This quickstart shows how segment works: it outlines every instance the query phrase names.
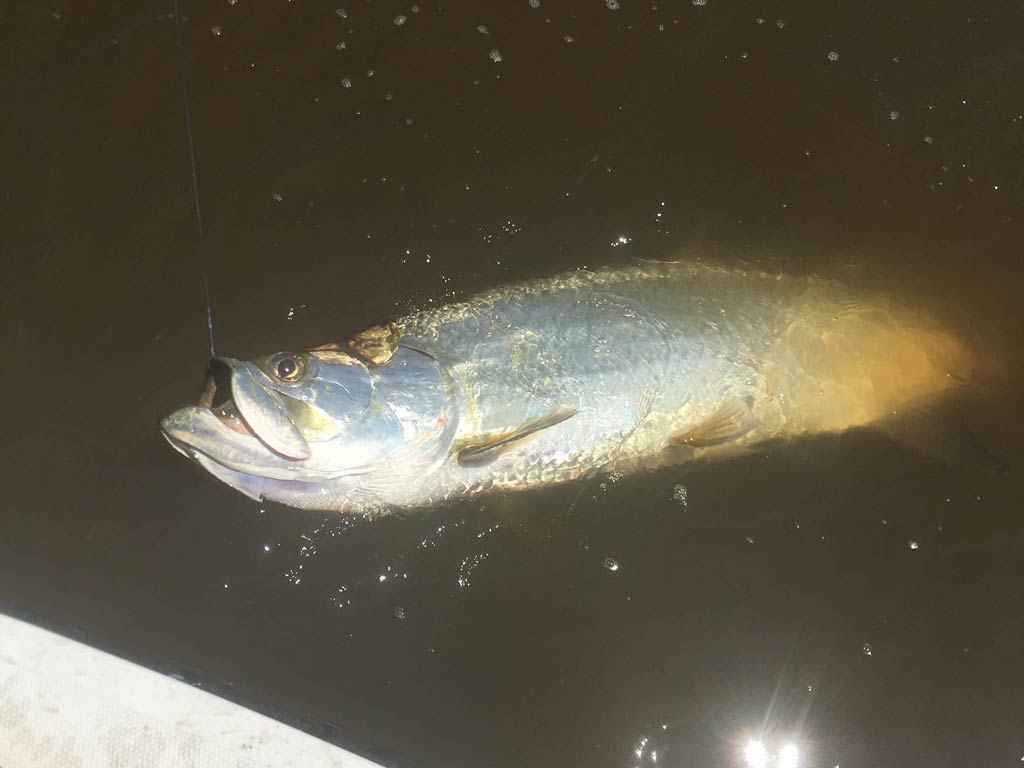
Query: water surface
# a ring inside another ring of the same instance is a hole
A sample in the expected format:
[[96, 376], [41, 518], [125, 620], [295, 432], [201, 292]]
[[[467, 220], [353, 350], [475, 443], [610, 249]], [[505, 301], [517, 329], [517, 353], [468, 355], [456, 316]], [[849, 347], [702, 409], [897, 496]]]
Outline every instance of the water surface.
[[778, 446], [737, 460], [504, 496], [373, 521], [249, 502], [173, 453], [156, 432], [159, 418], [197, 394], [208, 347], [174, 29], [169, 3], [21, 4], [0, 9], [3, 189], [0, 222], [4, 502], [0, 517], [0, 604], [135, 660], [180, 674], [395, 766], [744, 766], [747, 741], [760, 738], [777, 765], [782, 744], [797, 744], [801, 766], [1016, 766], [1024, 755], [1024, 602], [1019, 363], [1021, 345], [1022, 71], [1020, 8], [1010, 3], [576, 2], [236, 2], [185, 3], [185, 43], [217, 350], [238, 357], [335, 340], [388, 317], [507, 282], [566, 269], [688, 254], [800, 273], [820, 272], [897, 295], [940, 316], [1005, 371], [944, 414], [1012, 467], [1005, 477], [920, 453], [867, 430]]

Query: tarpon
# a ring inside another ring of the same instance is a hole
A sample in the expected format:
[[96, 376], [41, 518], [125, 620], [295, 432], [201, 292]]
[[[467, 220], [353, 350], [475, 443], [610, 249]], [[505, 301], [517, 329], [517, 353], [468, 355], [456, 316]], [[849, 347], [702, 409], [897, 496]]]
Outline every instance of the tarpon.
[[211, 362], [200, 402], [173, 412], [161, 425], [169, 443], [219, 479], [251, 497], [309, 509], [367, 512], [422, 507], [491, 491], [534, 488], [604, 471], [637, 471], [673, 460], [720, 456], [773, 439], [836, 431], [881, 422], [902, 410], [920, 407], [961, 383], [975, 364], [969, 348], [925, 317], [883, 298], [859, 297], [832, 280], [688, 263], [645, 262], [626, 268], [576, 272], [488, 292], [462, 302], [419, 312], [302, 353], [280, 352], [250, 361], [221, 357]]

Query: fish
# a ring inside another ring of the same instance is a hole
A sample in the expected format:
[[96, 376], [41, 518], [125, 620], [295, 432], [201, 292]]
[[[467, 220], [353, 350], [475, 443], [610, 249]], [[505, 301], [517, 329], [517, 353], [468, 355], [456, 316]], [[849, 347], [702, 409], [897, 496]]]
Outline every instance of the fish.
[[160, 423], [169, 444], [221, 481], [248, 496], [305, 509], [372, 514], [429, 507], [486, 493], [543, 487], [605, 472], [637, 472], [666, 464], [731, 456], [767, 443], [881, 423], [895, 415], [922, 408], [962, 386], [979, 364], [972, 348], [927, 315], [880, 295], [863, 296], [834, 280], [690, 260], [636, 263], [618, 268], [585, 269], [488, 291], [463, 301], [420, 311], [300, 353], [278, 352], [247, 361], [224, 357], [210, 361], [199, 402], [176, 410]]

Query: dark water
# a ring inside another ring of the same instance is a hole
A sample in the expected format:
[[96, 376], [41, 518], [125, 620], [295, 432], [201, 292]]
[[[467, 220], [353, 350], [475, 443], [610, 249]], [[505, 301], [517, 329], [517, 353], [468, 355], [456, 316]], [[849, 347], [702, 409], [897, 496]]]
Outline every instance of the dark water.
[[1024, 118], [1021, 4], [1006, 2], [633, 2], [421, 2], [418, 6], [378, 0], [186, 2], [185, 42], [218, 352], [240, 356], [331, 341], [413, 307], [559, 269], [689, 253], [754, 260], [773, 268], [834, 274], [887, 289], [937, 313], [1005, 370], [956, 407], [957, 421], [1012, 468], [1005, 477], [922, 455], [869, 430], [794, 443], [738, 460], [477, 501], [373, 522], [249, 502], [173, 453], [156, 432], [157, 419], [197, 393], [208, 347], [170, 2], [26, 3], [0, 5], [2, 381], [0, 596], [3, 606], [155, 667], [178, 672], [390, 764], [420, 766], [743, 766], [743, 745], [760, 735], [775, 762], [782, 743], [796, 743], [801, 766], [1014, 766], [1024, 757], [1024, 492], [1020, 372]]

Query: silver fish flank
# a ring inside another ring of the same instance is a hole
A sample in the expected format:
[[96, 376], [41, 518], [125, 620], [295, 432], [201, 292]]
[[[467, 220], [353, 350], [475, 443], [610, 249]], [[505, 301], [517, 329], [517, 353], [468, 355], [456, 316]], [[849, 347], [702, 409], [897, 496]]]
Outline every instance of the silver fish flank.
[[368, 513], [426, 506], [495, 490], [525, 489], [567, 481], [600, 471], [632, 472], [674, 461], [727, 455], [772, 438], [787, 438], [882, 422], [894, 412], [925, 405], [968, 378], [977, 363], [966, 345], [923, 316], [880, 298], [859, 297], [828, 279], [789, 276], [689, 262], [651, 262], [617, 270], [581, 271], [489, 292], [463, 302], [421, 312], [303, 353], [276, 353], [249, 362], [220, 357], [211, 364], [200, 402], [173, 412], [160, 425], [169, 442], [216, 477], [249, 496], [303, 508]]

